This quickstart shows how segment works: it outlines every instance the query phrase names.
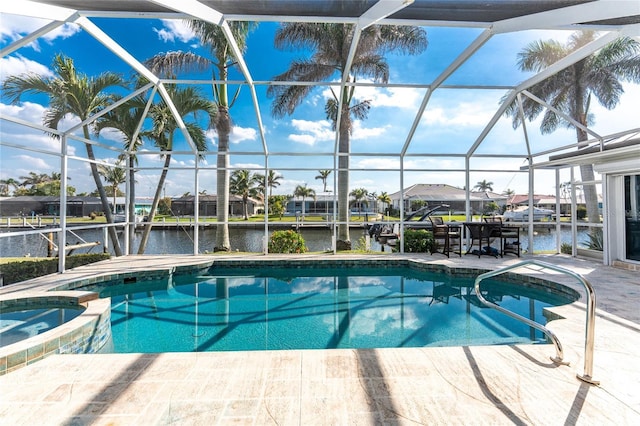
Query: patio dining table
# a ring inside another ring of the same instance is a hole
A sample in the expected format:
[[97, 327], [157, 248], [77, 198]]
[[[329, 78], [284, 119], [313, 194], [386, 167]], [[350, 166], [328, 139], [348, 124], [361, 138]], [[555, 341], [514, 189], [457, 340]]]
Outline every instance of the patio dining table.
[[[468, 233], [464, 238], [470, 238], [470, 243], [465, 254], [477, 254], [479, 257], [483, 255], [490, 255], [496, 257], [499, 255], [502, 256], [501, 248], [497, 249], [491, 246], [491, 240], [497, 238], [499, 242], [500, 240], [501, 225], [499, 223], [475, 222], [464, 222], [463, 224]], [[475, 250], [474, 247], [477, 243], [477, 247]]]

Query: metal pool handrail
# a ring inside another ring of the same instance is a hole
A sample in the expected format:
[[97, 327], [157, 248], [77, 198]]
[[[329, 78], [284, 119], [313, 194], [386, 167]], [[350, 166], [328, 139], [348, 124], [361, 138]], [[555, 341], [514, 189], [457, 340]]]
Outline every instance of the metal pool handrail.
[[483, 297], [480, 291], [480, 282], [484, 279], [496, 276], [515, 269], [528, 265], [535, 265], [568, 275], [574, 277], [585, 287], [587, 300], [585, 344], [584, 367], [583, 375], [577, 374], [577, 378], [583, 381], [591, 384], [598, 385], [599, 381], [592, 379], [595, 321], [595, 309], [596, 303], [595, 292], [591, 284], [583, 277], [579, 274], [565, 268], [545, 262], [534, 260], [527, 260], [522, 262], [493, 271], [486, 272], [478, 276], [475, 281], [474, 289], [479, 300], [484, 304], [518, 320], [523, 322], [532, 327], [539, 330], [552, 340], [556, 350], [556, 357], [550, 359], [555, 363], [567, 365], [570, 363], [563, 361], [563, 352], [561, 344], [556, 335], [550, 330], [540, 324], [488, 301]]

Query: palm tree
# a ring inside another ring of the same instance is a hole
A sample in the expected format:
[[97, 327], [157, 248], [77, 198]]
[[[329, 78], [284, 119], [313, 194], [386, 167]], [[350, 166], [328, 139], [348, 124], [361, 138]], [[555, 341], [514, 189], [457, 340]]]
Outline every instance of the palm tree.
[[272, 195], [272, 189], [277, 187], [282, 183], [278, 182], [284, 177], [275, 171], [270, 169], [268, 172], [267, 177], [267, 185], [269, 188], [269, 197], [273, 196]]
[[[161, 151], [164, 158], [164, 165], [156, 189], [151, 207], [148, 216], [148, 223], [145, 227], [138, 250], [138, 254], [143, 254], [145, 249], [152, 226], [152, 222], [158, 207], [171, 161], [175, 133], [178, 129], [178, 125], [172, 113], [165, 103], [161, 102], [160, 104], [154, 104], [150, 110], [150, 115], [153, 121], [153, 129], [149, 132], [145, 132], [144, 136], [152, 140]], [[192, 116], [195, 120], [201, 111], [207, 114], [210, 123], [214, 123], [217, 112], [216, 105], [203, 97], [197, 89], [192, 87], [179, 88], [175, 86], [169, 86], [167, 90], [177, 110], [182, 117]], [[201, 126], [195, 122], [185, 122], [186, 128], [198, 151], [205, 151], [207, 147], [205, 132]]]
[[[231, 47], [225, 35], [220, 26], [203, 21], [195, 20], [189, 20], [188, 25], [199, 38], [203, 46], [207, 47], [212, 54], [211, 58], [203, 57], [190, 52], [169, 52], [155, 56], [146, 62], [152, 71], [164, 74], [172, 74], [178, 71], [196, 70], [200, 71], [211, 68], [212, 80], [227, 82], [229, 69], [238, 63], [233, 56]], [[240, 85], [230, 102], [227, 83], [213, 84], [213, 97], [218, 110], [217, 117], [213, 124], [218, 136], [217, 179], [216, 189], [217, 193], [217, 220], [219, 224], [216, 229], [216, 240], [214, 251], [230, 251], [230, 244], [228, 223], [229, 199], [229, 159], [228, 155], [229, 147], [229, 137], [232, 127], [231, 117], [229, 111], [238, 97]], [[228, 24], [241, 53], [246, 47], [246, 40], [250, 31], [256, 26], [252, 22], [232, 21]]]
[[[55, 77], [45, 77], [33, 73], [29, 73], [8, 77], [3, 84], [3, 92], [13, 103], [17, 103], [24, 93], [44, 94], [49, 97], [50, 107], [45, 114], [43, 123], [46, 127], [57, 129], [59, 123], [67, 114], [75, 115], [83, 122], [95, 113], [112, 103], [113, 97], [105, 92], [109, 88], [123, 85], [123, 80], [119, 75], [109, 72], [104, 72], [96, 77], [89, 77], [76, 71], [73, 60], [63, 55], [55, 55], [52, 66]], [[113, 223], [113, 216], [109, 207], [109, 202], [96, 165], [93, 147], [89, 142], [85, 146], [92, 174], [102, 205], [103, 210], [108, 223]], [[107, 227], [116, 257], [122, 254], [115, 227]], [[90, 139], [89, 126], [83, 125], [83, 135], [86, 140]]]
[[[94, 124], [94, 131], [98, 136], [103, 129], [109, 128], [118, 130], [123, 135], [123, 148], [128, 152], [119, 156], [120, 160], [127, 159], [128, 164], [129, 178], [128, 194], [129, 200], [129, 217], [132, 218], [136, 215], [135, 208], [135, 167], [138, 163], [136, 152], [142, 146], [143, 142], [140, 132], [140, 123], [144, 118], [146, 101], [142, 96], [136, 96], [123, 104], [113, 109], [99, 118]], [[130, 227], [129, 231], [130, 241], [134, 241], [135, 227]], [[138, 81], [138, 85], [142, 82]]]
[[[594, 123], [594, 118], [589, 111], [592, 96], [606, 109], [612, 109], [617, 105], [624, 90], [620, 81], [640, 82], [640, 43], [632, 38], [620, 38], [595, 53], [575, 63], [527, 90], [585, 127]], [[565, 46], [554, 40], [533, 42], [518, 54], [518, 65], [522, 71], [540, 71], [594, 40], [597, 35], [594, 31], [574, 32]], [[587, 132], [571, 123], [549, 108], [545, 113], [540, 128], [543, 134], [554, 132], [559, 126], [575, 128], [578, 143], [586, 141], [588, 137]], [[600, 222], [596, 189], [594, 184], [585, 184], [583, 187], [589, 222]], [[523, 102], [524, 116], [531, 121], [543, 111], [544, 106], [526, 97]], [[580, 165], [582, 182], [593, 182], [594, 178], [593, 165]], [[517, 104], [513, 103], [507, 110], [505, 114], [512, 116], [514, 129], [521, 123]]]
[[13, 187], [14, 190], [18, 188], [20, 186], [20, 182], [16, 180], [13, 178], [6, 178], [8, 179], [4, 179], [0, 180], [1, 189], [0, 192], [3, 196], [8, 196], [10, 192], [12, 187]]
[[358, 210], [360, 216], [361, 214], [361, 210], [362, 204], [364, 204], [368, 207], [368, 202], [367, 198], [368, 196], [368, 192], [366, 189], [362, 188], [357, 188], [353, 190], [348, 194], [354, 198], [353, 204], [358, 206]]
[[320, 179], [323, 183], [323, 192], [326, 193], [327, 191], [327, 181], [328, 177], [332, 171], [333, 170], [328, 169], [318, 170], [319, 174], [315, 177], [316, 180]]
[[316, 196], [316, 191], [311, 188], [307, 187], [307, 183], [303, 185], [298, 185], [295, 189], [293, 195], [296, 197], [302, 197], [302, 216], [304, 219], [305, 213], [305, 199], [308, 197], [313, 198], [315, 202]]
[[515, 195], [515, 191], [513, 189], [507, 188], [501, 193], [504, 195], [505, 195], [510, 198], [511, 197], [514, 195]]
[[[356, 76], [370, 77], [376, 82], [387, 83], [389, 78], [389, 69], [383, 54], [392, 51], [413, 54], [420, 53], [426, 48], [427, 42], [426, 33], [422, 28], [386, 25], [381, 26], [373, 25], [362, 31], [351, 66], [348, 70], [349, 48], [354, 37], [355, 26], [337, 23], [284, 23], [276, 33], [275, 44], [277, 48], [298, 48], [313, 52], [310, 60], [293, 60], [288, 70], [273, 79], [280, 81], [324, 81], [337, 76], [341, 80], [351, 83], [356, 81]], [[326, 102], [325, 111], [339, 137], [338, 150], [340, 155], [338, 159], [338, 223], [337, 249], [342, 250], [351, 248], [348, 223], [349, 201], [349, 168], [350, 134], [352, 130], [352, 118], [360, 120], [366, 118], [370, 107], [370, 100], [357, 101], [354, 95], [355, 86], [347, 86], [339, 95], [332, 90], [333, 97]], [[307, 85], [273, 85], [268, 87], [267, 94], [275, 98], [272, 107], [272, 112], [275, 117], [290, 116], [314, 87]], [[338, 111], [340, 111], [340, 128], [336, 130], [338, 119]]]
[[482, 180], [475, 185], [473, 189], [483, 192], [493, 191], [493, 182], [489, 182], [485, 180]]
[[113, 213], [116, 214], [116, 199], [118, 190], [118, 186], [126, 181], [126, 173], [125, 169], [121, 167], [121, 163], [119, 162], [113, 166], [109, 166], [102, 164], [98, 164], [98, 173], [102, 176], [106, 183], [110, 184], [111, 189], [113, 194]]
[[264, 176], [259, 174], [253, 174], [248, 170], [242, 169], [244, 170], [237, 170], [232, 173], [230, 179], [230, 193], [242, 197], [243, 207], [243, 216], [244, 220], [248, 220], [248, 201], [249, 197], [256, 198], [260, 196], [260, 192], [264, 185]]
[[390, 197], [387, 193], [383, 191], [377, 198], [381, 203], [383, 203], [384, 208], [384, 212], [387, 213], [387, 209], [389, 205], [390, 205], [392, 201]]
[[22, 176], [18, 177], [22, 180], [21, 186], [25, 187], [27, 186], [31, 186], [33, 187], [39, 184], [48, 182], [52, 179], [45, 173], [38, 174], [34, 172], [29, 172], [29, 176]]

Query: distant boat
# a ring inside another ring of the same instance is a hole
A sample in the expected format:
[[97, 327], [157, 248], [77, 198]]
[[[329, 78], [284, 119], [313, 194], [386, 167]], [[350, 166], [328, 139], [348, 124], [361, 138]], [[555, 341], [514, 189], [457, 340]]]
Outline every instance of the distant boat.
[[[126, 222], [126, 214], [116, 214], [112, 217], [114, 217], [114, 222], [117, 223], [122, 223]], [[144, 217], [141, 215], [135, 215], [134, 217], [134, 221], [135, 223], [139, 223], [143, 222]]]
[[[528, 221], [530, 213], [529, 212], [529, 207], [522, 207], [515, 209], [506, 211], [503, 215], [504, 221]], [[553, 210], [534, 207], [533, 210], [533, 221], [539, 221], [545, 218], [550, 220], [555, 212]]]

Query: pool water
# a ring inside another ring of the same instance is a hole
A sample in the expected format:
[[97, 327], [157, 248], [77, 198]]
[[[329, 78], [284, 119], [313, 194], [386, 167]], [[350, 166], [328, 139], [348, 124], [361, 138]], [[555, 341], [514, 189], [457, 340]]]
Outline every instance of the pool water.
[[54, 305], [47, 305], [46, 307], [18, 306], [9, 308], [5, 307], [0, 308], [0, 347], [4, 347], [43, 333], [69, 321], [77, 317], [85, 310], [84, 307], [57, 307]]
[[[167, 280], [104, 286], [98, 289], [100, 297], [112, 297], [112, 320], [113, 352], [132, 353], [292, 349], [369, 348], [508, 344], [546, 341], [541, 333], [495, 310], [481, 306], [473, 290], [473, 278], [459, 278], [444, 274], [420, 271], [404, 268], [310, 269], [226, 269], [214, 268], [209, 275], [178, 276]], [[571, 303], [573, 299], [519, 285], [487, 280], [482, 283], [483, 296], [495, 303], [544, 324], [543, 307]]]

